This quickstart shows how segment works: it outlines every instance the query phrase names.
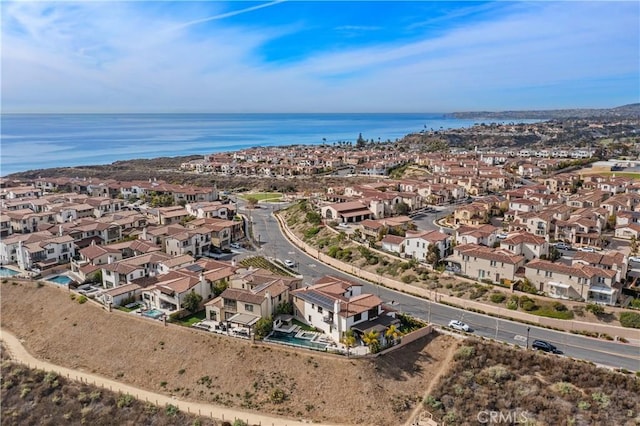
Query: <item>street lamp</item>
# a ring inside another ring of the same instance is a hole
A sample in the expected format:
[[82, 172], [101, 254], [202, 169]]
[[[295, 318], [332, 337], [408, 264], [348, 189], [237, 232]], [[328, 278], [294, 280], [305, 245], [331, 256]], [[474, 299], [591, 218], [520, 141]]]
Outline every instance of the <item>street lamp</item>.
[[530, 327], [527, 327], [526, 345], [526, 348], [529, 349], [529, 339], [530, 331]]

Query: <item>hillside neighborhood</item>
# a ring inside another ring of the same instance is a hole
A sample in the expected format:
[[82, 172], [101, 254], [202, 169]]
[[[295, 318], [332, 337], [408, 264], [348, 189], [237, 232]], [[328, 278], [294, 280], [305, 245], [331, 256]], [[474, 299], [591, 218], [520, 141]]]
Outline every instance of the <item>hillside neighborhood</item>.
[[[186, 299], [194, 292], [206, 316], [200, 326], [246, 337], [254, 335], [254, 327], [261, 319], [278, 320], [276, 329], [300, 332], [291, 319], [322, 334], [313, 338], [342, 351], [345, 332], [356, 331], [360, 339], [373, 330], [383, 337], [388, 328], [399, 324], [395, 310], [374, 295], [362, 293], [358, 285], [328, 275], [312, 283], [286, 270], [275, 272], [222, 259], [224, 254], [233, 254], [232, 247], [251, 246], [251, 220], [238, 212], [237, 194], [204, 187], [172, 184], [154, 179], [126, 182], [113, 179], [45, 177], [28, 182], [2, 181], [0, 260], [6, 272], [36, 277], [59, 276], [61, 265], [69, 281], [107, 307], [128, 306], [151, 318], [178, 318], [188, 314]], [[638, 297], [640, 217], [640, 182], [611, 172], [584, 174], [584, 170], [549, 172], [553, 156], [590, 157], [591, 151], [575, 150], [531, 157], [529, 152], [496, 153], [423, 153], [413, 159], [409, 168], [421, 172], [417, 178], [375, 178], [368, 183], [327, 187], [324, 193], [285, 193], [285, 200], [310, 199], [323, 223], [348, 234], [350, 238], [396, 256], [488, 284], [511, 285], [519, 281], [551, 298], [627, 307]], [[409, 163], [409, 157], [392, 151], [380, 157], [364, 149], [352, 162], [387, 171]], [[261, 174], [256, 167], [270, 158], [285, 158], [265, 149], [236, 152], [230, 158], [253, 166], [238, 173]], [[290, 160], [296, 159], [299, 174], [318, 165], [318, 158], [309, 161], [309, 148], [291, 151]], [[370, 176], [377, 173], [357, 168], [350, 171]], [[332, 147], [326, 147], [323, 155], [335, 158]], [[350, 162], [323, 164], [332, 169]], [[219, 172], [236, 173], [237, 169], [227, 167]], [[419, 220], [436, 212], [432, 221]]]

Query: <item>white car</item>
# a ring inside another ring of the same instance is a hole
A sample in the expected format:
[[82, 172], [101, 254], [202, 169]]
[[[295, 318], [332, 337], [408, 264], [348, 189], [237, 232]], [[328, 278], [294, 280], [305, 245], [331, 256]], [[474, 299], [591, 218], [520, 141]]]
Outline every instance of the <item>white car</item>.
[[292, 268], [295, 267], [295, 262], [291, 261], [293, 260], [286, 259], [285, 261], [284, 259], [284, 265], [288, 267], [288, 268]]
[[629, 261], [632, 262], [640, 263], [640, 257], [636, 256], [631, 256], [633, 257], [629, 257]]
[[230, 247], [234, 249], [239, 249], [242, 247], [237, 243], [230, 243]]
[[338, 227], [345, 228], [349, 228], [349, 225], [346, 223], [342, 222], [338, 224]]
[[583, 252], [594, 253], [596, 252], [596, 249], [592, 247], [580, 247], [578, 250]]
[[449, 327], [454, 329], [456, 330], [468, 332], [470, 331], [470, 327], [465, 323], [457, 320], [451, 320], [448, 325]]

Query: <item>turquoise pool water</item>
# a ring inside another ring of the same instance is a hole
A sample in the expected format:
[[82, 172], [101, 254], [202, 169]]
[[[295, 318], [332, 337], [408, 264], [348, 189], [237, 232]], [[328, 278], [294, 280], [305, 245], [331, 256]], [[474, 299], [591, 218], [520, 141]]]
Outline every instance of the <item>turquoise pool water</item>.
[[157, 319], [163, 316], [165, 314], [164, 313], [160, 311], [155, 309], [150, 309], [152, 310], [145, 311], [141, 313], [143, 316], [148, 317], [153, 319]]
[[12, 269], [4, 267], [0, 267], [0, 277], [11, 277], [19, 274], [19, 273]]
[[303, 347], [323, 351], [327, 349], [328, 344], [319, 342], [314, 342], [310, 340], [306, 339], [302, 339], [295, 336], [295, 333], [286, 333], [278, 331], [273, 331], [265, 340], [279, 343], [292, 346]]
[[50, 281], [60, 285], [67, 285], [73, 280], [69, 277], [65, 275], [59, 275], [49, 278], [47, 278], [47, 281]]

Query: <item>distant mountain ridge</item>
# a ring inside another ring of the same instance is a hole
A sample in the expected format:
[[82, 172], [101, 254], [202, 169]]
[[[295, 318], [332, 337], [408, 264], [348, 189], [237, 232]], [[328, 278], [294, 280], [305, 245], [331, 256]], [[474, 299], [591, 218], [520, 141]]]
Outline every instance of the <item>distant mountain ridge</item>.
[[634, 103], [613, 108], [603, 109], [569, 109], [547, 110], [511, 111], [503, 111], [495, 112], [487, 111], [465, 112], [458, 112], [449, 114], [446, 116], [461, 119], [528, 119], [568, 119], [605, 118], [640, 118], [640, 103]]

